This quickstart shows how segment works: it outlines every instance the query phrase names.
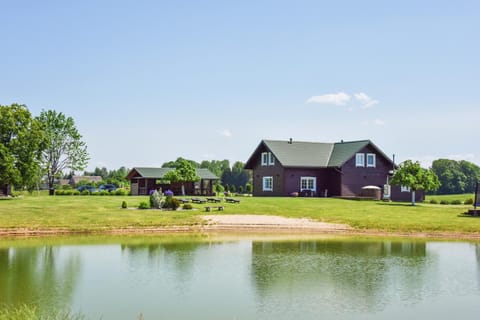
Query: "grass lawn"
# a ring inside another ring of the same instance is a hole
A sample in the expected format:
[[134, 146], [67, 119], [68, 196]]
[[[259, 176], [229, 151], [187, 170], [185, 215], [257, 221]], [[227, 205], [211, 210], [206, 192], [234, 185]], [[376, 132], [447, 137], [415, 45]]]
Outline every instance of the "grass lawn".
[[[222, 203], [226, 211], [214, 211], [213, 214], [251, 214], [274, 215], [299, 218], [306, 217], [325, 222], [345, 223], [355, 228], [399, 232], [445, 232], [480, 233], [480, 218], [465, 217], [460, 214], [473, 207], [466, 205], [437, 205], [422, 203], [414, 207], [406, 203], [388, 203], [373, 201], [357, 201], [326, 198], [282, 198], [238, 197], [240, 204]], [[200, 215], [205, 214], [205, 204], [192, 204], [198, 210], [186, 211], [169, 211], [126, 209], [121, 208], [122, 201], [127, 201], [129, 208], [136, 208], [141, 201], [148, 201], [148, 197], [114, 196], [56, 196], [52, 197], [41, 195], [39, 196], [25, 196], [20, 198], [0, 200], [0, 229], [18, 228], [39, 229], [65, 229], [75, 231], [99, 231], [115, 229], [179, 226], [189, 226], [201, 223]]]

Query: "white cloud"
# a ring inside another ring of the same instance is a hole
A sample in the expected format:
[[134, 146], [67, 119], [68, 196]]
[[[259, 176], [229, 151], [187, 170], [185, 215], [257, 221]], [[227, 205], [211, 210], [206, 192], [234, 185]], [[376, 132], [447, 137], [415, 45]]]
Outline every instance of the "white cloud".
[[373, 125], [376, 126], [383, 126], [385, 125], [385, 121], [381, 119], [377, 118], [372, 121], [368, 121], [368, 120], [361, 122], [362, 125], [367, 126]]
[[323, 94], [325, 95], [314, 96], [310, 97], [306, 102], [307, 103], [314, 103], [325, 104], [341, 106], [345, 105], [349, 100], [350, 102], [350, 96], [347, 94], [343, 92], [337, 92], [339, 93]]
[[355, 93], [354, 95], [355, 99], [361, 103], [363, 108], [369, 108], [379, 103], [379, 101], [371, 98], [366, 94], [362, 92], [358, 93]]
[[232, 132], [228, 129], [223, 129], [225, 130], [222, 130], [218, 132], [220, 135], [228, 138], [232, 136]]

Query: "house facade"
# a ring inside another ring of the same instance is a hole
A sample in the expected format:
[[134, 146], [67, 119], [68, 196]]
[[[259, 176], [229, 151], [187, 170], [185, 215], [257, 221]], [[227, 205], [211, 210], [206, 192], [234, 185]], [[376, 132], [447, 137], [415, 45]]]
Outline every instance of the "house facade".
[[[385, 187], [394, 169], [394, 163], [374, 144], [368, 140], [332, 143], [324, 143], [292, 141], [262, 140], [246, 163], [245, 168], [253, 170], [253, 192], [255, 196], [286, 196], [295, 193], [306, 196], [323, 197], [360, 197], [365, 196], [372, 197], [371, 190], [379, 190], [377, 198], [385, 196], [397, 201], [409, 201], [411, 196], [409, 190], [396, 186]], [[417, 192], [418, 201], [423, 199], [423, 192]]]
[[176, 183], [172, 183], [163, 179], [166, 173], [176, 169], [172, 168], [158, 168], [134, 167], [128, 174], [126, 178], [130, 181], [131, 193], [133, 195], [148, 195], [151, 190], [158, 190], [163, 192], [169, 189], [176, 195], [182, 194], [182, 184], [186, 195], [201, 195], [210, 196], [215, 194], [213, 187], [220, 179], [207, 169], [195, 169], [197, 174], [200, 178], [200, 181], [194, 182]]

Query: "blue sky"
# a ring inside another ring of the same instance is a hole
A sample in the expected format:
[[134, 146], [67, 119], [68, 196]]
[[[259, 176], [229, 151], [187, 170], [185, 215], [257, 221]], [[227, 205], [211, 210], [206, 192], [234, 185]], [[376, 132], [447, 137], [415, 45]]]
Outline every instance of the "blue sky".
[[245, 162], [261, 139], [288, 139], [327, 142], [370, 139], [389, 155], [395, 154], [398, 161], [409, 159], [418, 160], [427, 165], [436, 158], [466, 159], [480, 165], [479, 133], [480, 99], [478, 88], [480, 76], [480, 1], [248, 1], [0, 1], [0, 104], [23, 103], [37, 116], [42, 109], [54, 109], [73, 117], [88, 146], [91, 158], [89, 167], [156, 166], [180, 156], [198, 161], [226, 159]]

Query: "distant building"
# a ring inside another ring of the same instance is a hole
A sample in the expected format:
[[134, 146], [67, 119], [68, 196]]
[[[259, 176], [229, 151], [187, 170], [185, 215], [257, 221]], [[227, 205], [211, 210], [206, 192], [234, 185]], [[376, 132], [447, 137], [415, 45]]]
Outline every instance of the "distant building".
[[77, 184], [81, 181], [86, 181], [90, 183], [97, 183], [103, 180], [104, 179], [100, 176], [72, 176], [70, 180], [69, 179], [69, 183], [72, 187], [76, 187]]
[[6, 184], [0, 184], [0, 197], [2, 197], [9, 196], [11, 193], [10, 185]]

